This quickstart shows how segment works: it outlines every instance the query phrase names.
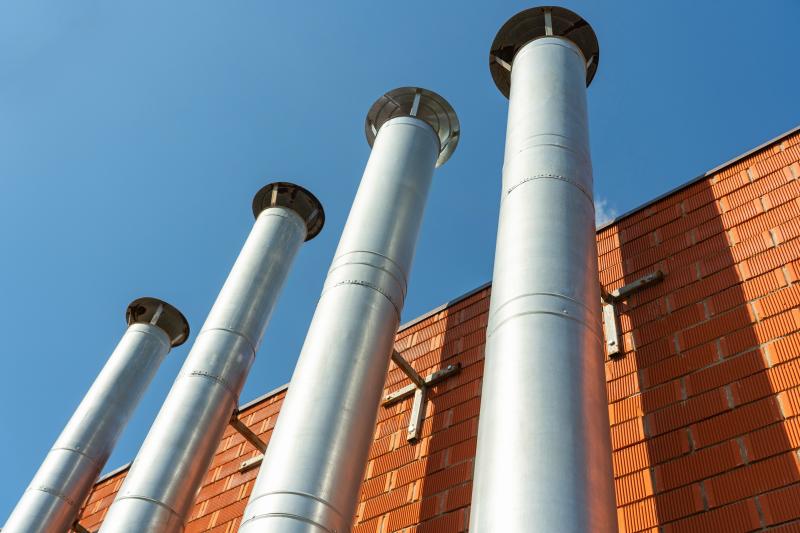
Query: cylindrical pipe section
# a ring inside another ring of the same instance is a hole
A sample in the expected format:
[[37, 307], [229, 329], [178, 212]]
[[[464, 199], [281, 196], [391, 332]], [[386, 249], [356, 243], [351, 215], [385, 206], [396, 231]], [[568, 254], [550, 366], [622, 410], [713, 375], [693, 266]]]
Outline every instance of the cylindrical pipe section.
[[350, 530], [374, 429], [382, 390], [406, 292], [407, 280], [435, 165], [446, 160], [442, 146], [454, 149], [458, 134], [457, 119], [448, 104], [433, 92], [404, 87], [387, 94], [374, 105], [367, 118], [367, 137], [375, 142], [311, 324], [260, 471], [240, 526], [240, 533], [325, 531], [343, 533]]
[[82, 505], [144, 392], [171, 347], [183, 343], [188, 335], [188, 323], [179, 311], [165, 302], [152, 298], [140, 298], [129, 305], [127, 313], [128, 328], [111, 356], [51, 449], [2, 529], [3, 533], [41, 533], [66, 532], [74, 523]]
[[574, 13], [561, 8], [536, 8], [513, 17], [499, 33], [492, 50], [512, 57], [494, 57], [511, 67], [508, 121], [497, 244], [488, 324], [470, 524], [471, 533], [506, 531], [617, 532], [608, 414], [605, 388], [593, 200], [586, 100], [587, 66], [596, 65], [596, 41], [590, 27]]
[[301, 187], [286, 183], [274, 183], [259, 191], [254, 201], [255, 224], [152, 427], [102, 525], [101, 531], [122, 533], [151, 531], [165, 533], [182, 531], [194, 500], [227, 424], [237, 404], [239, 395], [290, 267], [302, 243], [318, 233], [324, 219], [322, 207], [313, 195]]

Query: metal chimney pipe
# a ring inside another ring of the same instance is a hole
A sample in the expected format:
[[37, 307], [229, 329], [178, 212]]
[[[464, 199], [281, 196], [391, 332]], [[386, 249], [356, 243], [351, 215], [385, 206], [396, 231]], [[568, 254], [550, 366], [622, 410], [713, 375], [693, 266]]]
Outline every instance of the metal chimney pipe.
[[408, 87], [389, 91], [372, 106], [366, 119], [366, 132], [372, 151], [320, 298], [264, 460], [240, 526], [240, 533], [323, 531], [343, 533], [350, 530], [370, 446], [394, 340], [404, 302], [408, 276], [434, 167], [443, 164], [455, 149], [460, 131], [455, 112], [441, 96], [423, 89]]
[[127, 307], [126, 319], [129, 326], [113, 353], [51, 449], [3, 528], [3, 533], [42, 533], [65, 532], [71, 527], [132, 413], [170, 348], [182, 344], [189, 335], [188, 322], [177, 309], [165, 302], [154, 298], [138, 298]]
[[256, 222], [179, 374], [101, 527], [101, 531], [126, 533], [150, 531], [165, 533], [182, 531], [194, 500], [232, 413], [237, 406], [238, 398], [280, 291], [302, 242], [316, 236], [323, 226], [324, 214], [320, 202], [304, 188], [288, 183], [273, 183], [261, 189], [255, 196], [253, 207]]
[[593, 29], [575, 13], [560, 7], [539, 7], [516, 14], [501, 28], [492, 45], [489, 65], [496, 85], [510, 99], [497, 244], [487, 335], [470, 524], [470, 532], [518, 531], [617, 532], [601, 328], [592, 180], [585, 90], [597, 67], [599, 49]]

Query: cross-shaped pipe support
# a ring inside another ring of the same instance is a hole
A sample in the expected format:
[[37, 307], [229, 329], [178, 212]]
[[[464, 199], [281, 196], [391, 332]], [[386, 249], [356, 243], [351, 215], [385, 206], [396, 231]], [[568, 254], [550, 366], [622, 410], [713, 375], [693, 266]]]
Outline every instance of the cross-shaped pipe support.
[[445, 379], [458, 373], [461, 369], [460, 363], [452, 364], [423, 378], [413, 368], [397, 351], [393, 351], [391, 358], [395, 363], [408, 377], [413, 383], [385, 396], [382, 403], [383, 407], [388, 407], [413, 395], [414, 397], [409, 424], [407, 431], [407, 440], [412, 443], [419, 441], [425, 414], [428, 393], [428, 389]]

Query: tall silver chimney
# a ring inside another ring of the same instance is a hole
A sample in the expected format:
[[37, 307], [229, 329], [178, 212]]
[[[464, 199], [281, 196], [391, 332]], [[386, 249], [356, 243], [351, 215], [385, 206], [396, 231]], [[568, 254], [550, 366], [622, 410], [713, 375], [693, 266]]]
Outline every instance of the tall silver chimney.
[[238, 398], [280, 291], [301, 244], [317, 235], [323, 226], [324, 216], [321, 204], [311, 193], [299, 186], [287, 183], [273, 183], [258, 191], [253, 202], [255, 224], [179, 374], [101, 527], [101, 532], [151, 532], [166, 533], [182, 531], [197, 492], [232, 413], [237, 406]]
[[604, 375], [592, 179], [585, 90], [596, 70], [599, 50], [595, 34], [587, 22], [569, 10], [557, 7], [539, 7], [516, 14], [501, 28], [492, 45], [489, 65], [496, 85], [509, 99], [508, 120], [499, 223], [488, 328], [470, 523], [471, 533], [503, 531], [617, 532], [611, 460], [611, 450]]
[[408, 87], [393, 90], [379, 99], [371, 108], [366, 119], [366, 135], [373, 148], [336, 253], [260, 471], [240, 526], [240, 533], [314, 531], [345, 532], [350, 530], [374, 429], [393, 344], [405, 298], [408, 277], [434, 167], [443, 164], [455, 149], [459, 134], [458, 119], [449, 104], [437, 94], [423, 89]]
[[126, 319], [129, 326], [113, 353], [51, 449], [3, 528], [3, 533], [42, 533], [65, 532], [72, 526], [84, 502], [141, 397], [171, 347], [180, 345], [187, 339], [189, 332], [188, 322], [177, 309], [165, 302], [154, 298], [138, 298], [127, 307]]

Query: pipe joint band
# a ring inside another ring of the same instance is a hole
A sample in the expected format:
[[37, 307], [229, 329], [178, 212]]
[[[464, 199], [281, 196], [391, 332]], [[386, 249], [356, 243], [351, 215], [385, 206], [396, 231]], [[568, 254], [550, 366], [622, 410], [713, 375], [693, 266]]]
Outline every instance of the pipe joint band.
[[379, 253], [368, 251], [353, 251], [336, 257], [333, 262], [327, 278], [323, 293], [338, 286], [347, 285], [358, 285], [370, 288], [382, 294], [393, 306], [399, 316], [403, 307], [407, 288], [407, 277], [405, 271], [399, 265], [389, 258]]
[[57, 489], [45, 486], [32, 486], [26, 490], [31, 491], [43, 492], [53, 496], [63, 501], [67, 504], [72, 507], [77, 507], [77, 503], [71, 498]]
[[392, 305], [399, 319], [401, 314], [402, 302], [398, 303], [392, 296], [392, 295], [380, 287], [365, 280], [343, 280], [327, 287], [323, 290], [323, 294], [329, 290], [342, 286], [353, 285], [365, 287], [371, 289], [385, 297]]
[[594, 205], [592, 193], [586, 189], [584, 185], [576, 180], [562, 175], [547, 173], [540, 174], [529, 176], [521, 179], [509, 187], [506, 191], [506, 196], [510, 195], [515, 189], [524, 184], [538, 180], [543, 180], [548, 179], [561, 181], [570, 184], [579, 190], [589, 201], [593, 205]]
[[244, 341], [251, 352], [255, 355], [256, 349], [255, 342], [249, 336], [244, 333], [231, 328], [222, 327], [218, 327], [205, 327], [198, 333], [198, 340], [205, 334], [237, 337]]
[[202, 378], [219, 384], [232, 395], [235, 403], [243, 386], [249, 369], [255, 358], [254, 347], [249, 339], [235, 331], [222, 328], [208, 328], [201, 331], [179, 376], [189, 378]]
[[89, 462], [99, 469], [102, 469], [103, 463], [99, 462], [97, 457], [94, 457], [86, 453], [85, 448], [80, 448], [75, 445], [59, 445], [57, 441], [56, 445], [51, 449], [49, 453], [60, 452], [70, 455], [74, 454], [80, 456], [77, 460], [85, 460]]
[[194, 370], [184, 375], [189, 378], [204, 378], [220, 385], [235, 399], [238, 399], [238, 394], [235, 389], [223, 376], [200, 370]]
[[[165, 523], [185, 525], [183, 518], [177, 511], [162, 501], [152, 497], [136, 494], [122, 494], [117, 496], [107, 514], [105, 521], [114, 526], [119, 527], [126, 524], [117, 522], [118, 516], [128, 520], [132, 517], [145, 517], [155, 523]], [[167, 516], [164, 517], [165, 512]]]
[[[544, 161], [559, 164], [554, 159], [555, 150], [563, 151], [576, 158], [588, 168], [592, 166], [587, 144], [581, 140], [556, 133], [549, 132], [527, 135], [521, 139], [514, 139], [513, 144], [509, 143], [509, 155], [507, 159], [513, 162], [517, 158], [521, 159], [524, 164], [535, 158], [540, 163]], [[528, 156], [527, 152], [539, 149], [539, 153]], [[524, 153], [527, 157], [521, 157]]]
[[582, 302], [564, 294], [544, 292], [537, 292], [520, 295], [505, 302], [491, 311], [487, 327], [487, 339], [504, 325], [515, 319], [526, 316], [541, 314], [549, 315], [578, 322], [590, 330], [593, 335], [602, 340], [599, 330], [599, 322], [595, 310], [589, 308]]
[[253, 527], [257, 521], [268, 519], [282, 518], [301, 521], [314, 526], [328, 533], [344, 533], [349, 530], [341, 513], [330, 502], [311, 494], [298, 491], [274, 491], [260, 494], [249, 502], [247, 512], [241, 527], [241, 531], [245, 532], [258, 529]]
[[[247, 524], [254, 524], [256, 521], [268, 519], [277, 519], [292, 520], [300, 522], [307, 526], [313, 527], [327, 533], [337, 533], [338, 530], [331, 530], [320, 524], [301, 516], [295, 515], [288, 513], [270, 513], [266, 514], [260, 514], [252, 517], [242, 524], [243, 528]], [[244, 531], [244, 529], [240, 529], [240, 531]]]

